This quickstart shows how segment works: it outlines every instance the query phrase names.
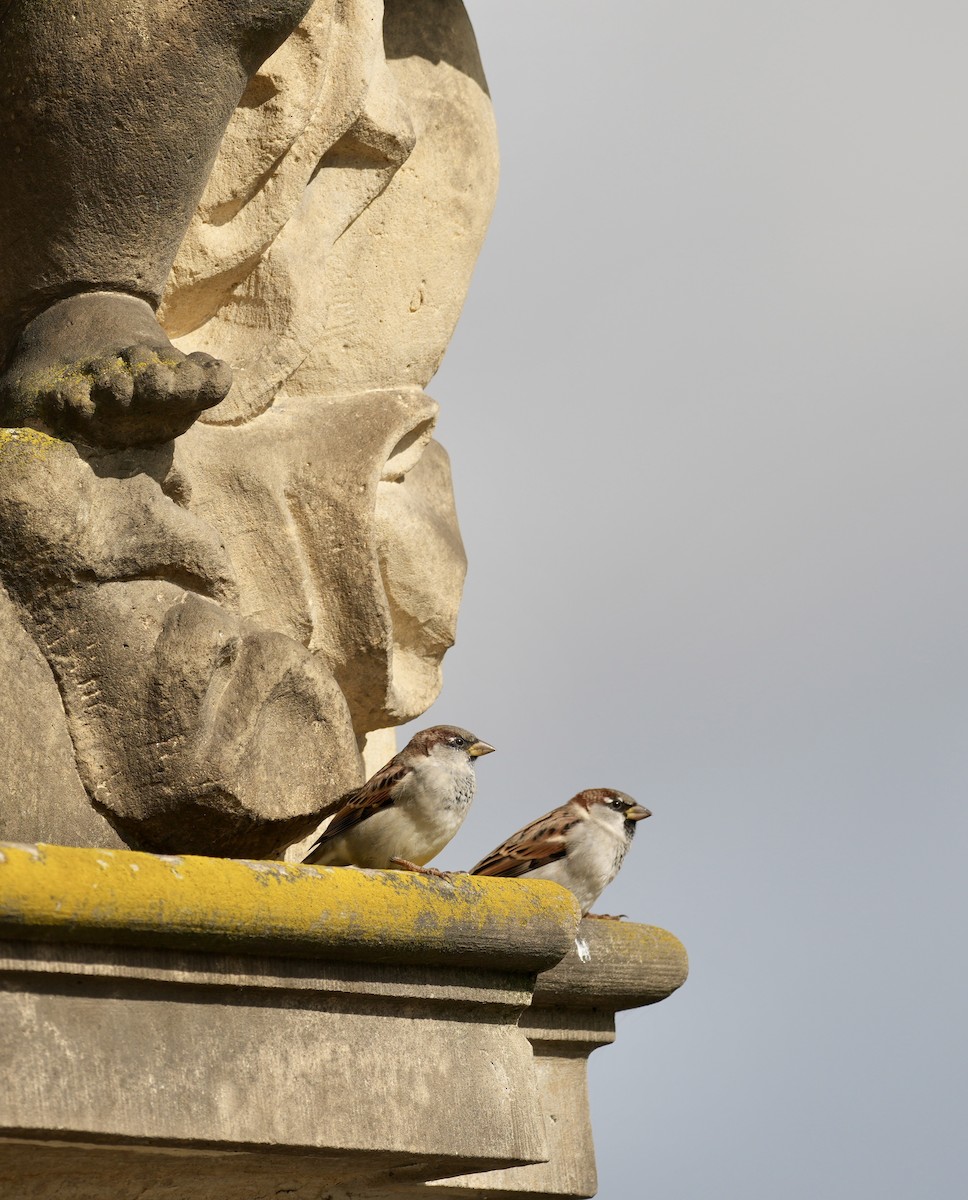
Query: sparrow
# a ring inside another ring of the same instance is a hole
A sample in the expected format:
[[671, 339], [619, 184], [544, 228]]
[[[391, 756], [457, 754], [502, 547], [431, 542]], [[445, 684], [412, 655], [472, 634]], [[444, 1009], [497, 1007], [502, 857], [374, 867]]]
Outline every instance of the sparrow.
[[583, 790], [566, 803], [534, 821], [513, 835], [471, 869], [470, 874], [552, 880], [571, 890], [579, 901], [582, 914], [605, 919], [619, 919], [602, 914], [589, 914], [590, 907], [618, 873], [635, 832], [637, 822], [652, 814], [622, 791], [605, 788]]
[[463, 728], [441, 725], [417, 732], [408, 744], [362, 786], [344, 794], [329, 807], [331, 818], [302, 861], [308, 864], [337, 865], [384, 869], [395, 867], [431, 874], [444, 874], [424, 866], [454, 837], [465, 817], [476, 789], [475, 760], [495, 749]]

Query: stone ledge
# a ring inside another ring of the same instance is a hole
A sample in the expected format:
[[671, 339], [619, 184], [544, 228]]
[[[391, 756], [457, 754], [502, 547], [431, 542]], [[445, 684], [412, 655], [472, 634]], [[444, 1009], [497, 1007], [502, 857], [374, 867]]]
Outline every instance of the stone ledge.
[[394, 872], [371, 872], [44, 846], [0, 846], [0, 1058], [8, 1067], [0, 1097], [0, 1192], [25, 1200], [140, 1200], [149, 1189], [174, 1200], [318, 1200], [319, 1196], [371, 1198], [422, 1191], [464, 1197], [579, 1197], [595, 1193], [595, 1172], [585, 1077], [587, 1054], [613, 1039], [615, 1010], [658, 1001], [685, 980], [685, 951], [672, 935], [643, 925], [582, 922], [583, 957], [575, 951], [576, 906], [570, 894], [552, 884], [459, 877], [441, 880]]
[[688, 957], [684, 946], [674, 935], [658, 927], [620, 921], [586, 920], [580, 925], [579, 936], [585, 945], [584, 958], [579, 955], [575, 942], [571, 942], [567, 954], [555, 965], [539, 976], [532, 1003], [533, 1007], [582, 1008], [598, 1007], [610, 1013], [657, 1003], [682, 986], [688, 975]]
[[459, 875], [443, 879], [402, 872], [304, 866], [272, 861], [256, 862], [47, 845], [27, 846], [0, 842], [0, 938], [145, 946], [381, 962], [417, 961], [474, 967], [498, 961], [503, 969], [537, 972], [558, 962], [573, 944], [578, 917], [577, 905], [568, 891], [546, 881], [524, 882]]

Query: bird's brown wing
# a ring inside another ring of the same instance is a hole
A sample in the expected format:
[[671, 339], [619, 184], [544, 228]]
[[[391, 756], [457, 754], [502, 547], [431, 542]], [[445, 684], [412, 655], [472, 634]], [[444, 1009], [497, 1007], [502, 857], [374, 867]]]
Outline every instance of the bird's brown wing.
[[303, 858], [306, 863], [320, 847], [343, 834], [363, 821], [394, 803], [393, 788], [407, 773], [409, 768], [393, 759], [382, 768], [364, 785], [339, 797], [328, 809], [335, 814], [327, 827]]
[[581, 818], [567, 807], [555, 810], [536, 820], [513, 835], [471, 869], [470, 874], [509, 877], [517, 877], [562, 858], [566, 852], [566, 834]]

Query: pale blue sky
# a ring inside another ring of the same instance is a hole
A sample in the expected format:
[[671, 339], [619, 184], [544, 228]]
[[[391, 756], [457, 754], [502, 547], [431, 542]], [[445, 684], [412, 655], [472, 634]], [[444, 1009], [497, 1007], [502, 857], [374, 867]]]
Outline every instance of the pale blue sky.
[[667, 1003], [620, 1018], [620, 1043], [591, 1060], [602, 1200], [847, 1200], [962, 1196], [964, 1189], [966, 759], [968, 414], [966, 391], [968, 8], [941, 0], [755, 0], [582, 4], [567, 0], [483, 0], [470, 6], [498, 116], [503, 152], [502, 194], [464, 316], [432, 393], [444, 406], [438, 434], [451, 453], [470, 568], [457, 645], [447, 660], [443, 695], [425, 719], [464, 723], [500, 748], [481, 765], [479, 797], [463, 831], [437, 864], [466, 868], [513, 829], [588, 785], [627, 789], [653, 809], [604, 908], [673, 929], [691, 951], [692, 979]]

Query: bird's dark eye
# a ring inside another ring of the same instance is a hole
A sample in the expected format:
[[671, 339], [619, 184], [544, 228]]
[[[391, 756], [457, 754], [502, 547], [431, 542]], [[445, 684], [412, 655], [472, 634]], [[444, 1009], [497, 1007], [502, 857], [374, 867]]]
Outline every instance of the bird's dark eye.
[[461, 748], [467, 745], [466, 739], [458, 735], [455, 735], [450, 738], [450, 744], [456, 748]]
[[618, 811], [622, 811], [627, 807], [624, 801], [618, 798], [613, 798], [609, 803], [612, 808]]

